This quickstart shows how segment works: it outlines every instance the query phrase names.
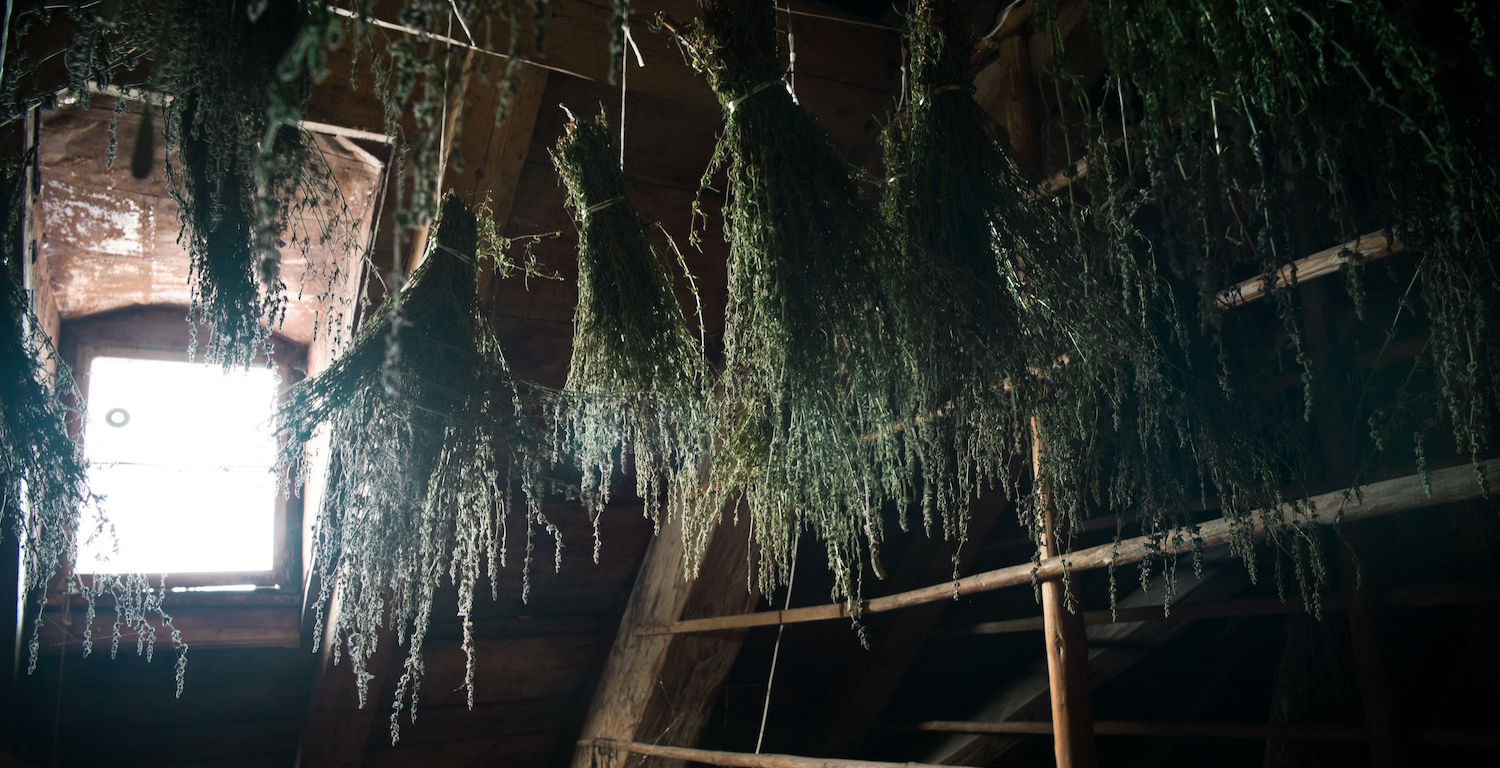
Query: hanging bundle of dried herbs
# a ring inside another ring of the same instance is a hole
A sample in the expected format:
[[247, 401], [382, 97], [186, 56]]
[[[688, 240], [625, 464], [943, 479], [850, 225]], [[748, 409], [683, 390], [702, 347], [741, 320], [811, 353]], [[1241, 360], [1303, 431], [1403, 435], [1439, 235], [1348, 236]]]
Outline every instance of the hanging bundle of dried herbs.
[[[240, 5], [171, 0], [155, 3], [127, 2], [112, 6], [112, 16], [82, 4], [69, 13], [77, 22], [67, 60], [70, 91], [87, 107], [91, 88], [120, 85], [147, 93], [147, 125], [154, 101], [164, 113], [168, 188], [179, 208], [182, 230], [179, 239], [191, 256], [192, 309], [189, 318], [196, 324], [211, 332], [203, 350], [206, 360], [245, 366], [263, 347], [286, 313], [287, 289], [280, 276], [281, 249], [291, 247], [306, 255], [310, 248], [330, 244], [345, 228], [347, 213], [331, 171], [311, 137], [298, 129], [312, 76], [320, 74], [324, 42], [337, 38], [337, 23], [323, 4], [281, 0]], [[133, 173], [149, 172], [149, 156], [132, 160]], [[141, 75], [130, 74], [144, 58], [150, 62]], [[151, 140], [144, 131], [137, 144]]]
[[1069, 342], [1088, 330], [1074, 328], [1086, 311], [1079, 250], [1063, 230], [1066, 221], [1052, 201], [1039, 199], [1011, 162], [1004, 133], [974, 99], [970, 57], [974, 36], [950, 0], [921, 0], [908, 13], [909, 86], [883, 137], [887, 178], [881, 212], [898, 237], [906, 262], [890, 292], [904, 298], [901, 341], [916, 374], [914, 394], [902, 438], [921, 470], [924, 522], [930, 528], [939, 519], [948, 538], [961, 537], [973, 497], [998, 481], [1010, 490], [1009, 459], [1025, 451], [1031, 414], [1044, 403], [1040, 378], [1072, 349]]
[[[1500, 225], [1500, 180], [1491, 133], [1499, 109], [1495, 35], [1500, 11], [1480, 3], [1430, 10], [1389, 2], [1198, 0], [1186, 3], [1130, 3], [1093, 7], [1094, 23], [1111, 66], [1111, 87], [1135, 124], [1128, 157], [1100, 142], [1091, 144], [1089, 190], [1099, 228], [1123, 232], [1150, 230], [1173, 267], [1201, 284], [1204, 315], [1213, 316], [1211, 292], [1244, 276], [1247, 269], [1267, 274], [1306, 254], [1381, 228], [1419, 254], [1412, 290], [1400, 299], [1402, 323], [1427, 322], [1429, 347], [1416, 364], [1422, 378], [1430, 375], [1436, 397], [1389, 404], [1372, 414], [1373, 451], [1394, 431], [1415, 431], [1419, 463], [1423, 438], [1445, 422], [1457, 452], [1475, 456], [1487, 442], [1500, 396], [1500, 333], [1495, 333], [1500, 277], [1494, 233]], [[1297, 311], [1289, 290], [1281, 298], [1282, 313], [1311, 383], [1314, 374], [1302, 347]], [[1086, 130], [1100, 131], [1104, 113], [1088, 108]], [[1359, 302], [1358, 266], [1347, 268]]]
[[723, 106], [725, 123], [705, 184], [723, 167], [728, 178], [724, 233], [731, 247], [724, 369], [720, 382], [711, 493], [686, 526], [689, 536], [699, 537], [719, 519], [723, 506], [743, 496], [748, 507], [754, 539], [760, 549], [760, 581], [764, 594], [786, 579], [797, 529], [807, 529], [825, 543], [835, 576], [834, 599], [857, 596], [863, 540], [870, 548], [873, 565], [879, 575], [880, 504], [905, 494], [903, 459], [888, 427], [899, 420], [897, 404], [909, 378], [896, 346], [892, 307], [885, 294], [884, 270], [891, 268], [893, 249], [873, 207], [862, 197], [859, 180], [809, 114], [791, 99], [777, 61], [774, 4], [760, 0], [701, 0], [701, 19], [679, 33], [679, 43], [696, 68], [704, 73]]
[[[493, 587], [507, 557], [506, 528], [516, 488], [525, 495], [526, 567], [529, 571], [532, 533], [539, 527], [556, 535], [556, 529], [541, 515], [539, 475], [549, 453], [546, 430], [527, 406], [479, 309], [474, 286], [480, 255], [480, 228], [473, 213], [451, 194], [446, 200], [425, 258], [403, 291], [387, 302], [329, 369], [294, 389], [278, 413], [277, 428], [285, 441], [277, 467], [299, 483], [307, 469], [305, 453], [316, 432], [325, 428], [331, 437], [328, 478], [314, 536], [312, 570], [320, 580], [319, 614], [336, 592], [341, 609], [334, 630], [347, 645], [364, 703], [366, 666], [383, 623], [396, 626], [398, 641], [411, 644], [405, 670], [397, 687], [391, 738], [398, 738], [401, 709], [415, 710], [423, 668], [422, 644], [431, 616], [435, 591], [445, 577], [458, 587], [466, 653], [473, 654], [471, 608], [477, 583], [487, 575]], [[474, 663], [471, 654], [466, 681], [472, 701]]]
[[[1279, 506], [1283, 476], [1276, 462], [1282, 444], [1268, 428], [1233, 417], [1250, 399], [1245, 392], [1232, 396], [1219, 387], [1212, 355], [1186, 333], [1165, 280], [1139, 264], [1123, 270], [1114, 259], [1115, 234], [1071, 227], [1059, 201], [1039, 196], [1008, 157], [1008, 138], [973, 98], [972, 35], [952, 1], [921, 0], [908, 13], [909, 88], [884, 137], [887, 179], [883, 213], [899, 236], [906, 257], [901, 284], [890, 292], [900, 298], [901, 341], [917, 375], [910, 422], [901, 436], [919, 466], [929, 525], [936, 510], [950, 536], [961, 535], [970, 495], [990, 482], [1009, 480], [1006, 462], [1036, 438], [1042, 441], [1041, 468], [1059, 510], [1058, 535], [1067, 542], [1083, 517], [1096, 513], [1131, 514], [1149, 535], [1192, 537], [1192, 519], [1180, 512], [1206, 495], [1223, 494], [1225, 515], [1241, 521], [1257, 506]], [[1036, 496], [1021, 507], [1023, 525], [1040, 534], [1044, 510]], [[1235, 543], [1248, 553], [1248, 533]]]
[[[22, 285], [21, 248], [6, 248], [0, 256], [0, 535], [9, 546], [20, 546], [25, 592], [39, 600], [29, 650], [28, 670], [34, 671], [39, 653], [44, 604], [60, 570], [66, 577], [62, 592], [80, 594], [88, 604], [81, 644], [84, 657], [93, 651], [92, 625], [100, 599], [114, 609], [110, 656], [117, 654], [123, 628], [137, 633], [137, 653], [152, 656], [156, 629], [148, 621], [154, 614], [179, 653], [175, 668], [176, 692], [180, 696], [184, 682], [187, 648], [161, 604], [164, 589], [152, 589], [145, 575], [78, 574], [77, 550], [83, 506], [99, 501], [88, 488], [88, 465], [81, 447], [69, 434], [69, 423], [82, 424], [82, 398], [75, 387], [70, 368], [61, 360], [34, 313], [30, 298]], [[0, 195], [0, 209], [8, 220], [3, 231], [15, 232], [24, 182], [18, 174], [7, 172]], [[113, 535], [103, 520], [90, 536]]]
[[618, 166], [619, 153], [602, 114], [595, 120], [571, 120], [551, 157], [568, 190], [567, 205], [578, 226], [578, 299], [570, 372], [557, 412], [559, 449], [572, 453], [585, 473], [581, 492], [596, 521], [607, 499], [616, 463], [623, 467], [627, 452], [632, 455], [638, 495], [646, 502], [648, 514], [659, 522], [664, 501], [669, 514], [680, 514], [698, 484], [698, 467], [707, 434], [705, 367], [701, 342], [693, 334], [673, 292], [670, 268], [649, 240], [647, 228], [628, 200], [624, 174]]

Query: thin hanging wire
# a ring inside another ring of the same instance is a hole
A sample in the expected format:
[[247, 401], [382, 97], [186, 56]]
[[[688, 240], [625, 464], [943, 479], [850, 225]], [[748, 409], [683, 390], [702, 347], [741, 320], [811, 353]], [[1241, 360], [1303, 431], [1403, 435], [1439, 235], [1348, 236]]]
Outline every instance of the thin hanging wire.
[[[768, 717], [771, 695], [783, 632], [785, 625], [778, 621], [778, 630], [769, 672], [763, 709], [755, 750], [755, 754], [760, 754]], [[788, 576], [786, 597], [783, 610], [789, 610], [796, 570], [797, 557], [800, 540], [800, 529], [793, 541], [793, 551], [790, 572]]]

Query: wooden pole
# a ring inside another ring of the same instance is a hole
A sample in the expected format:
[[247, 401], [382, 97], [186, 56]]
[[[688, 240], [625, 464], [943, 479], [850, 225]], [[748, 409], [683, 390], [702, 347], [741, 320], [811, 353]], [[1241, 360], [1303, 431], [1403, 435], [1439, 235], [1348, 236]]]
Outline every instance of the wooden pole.
[[[1055, 754], [1057, 768], [1095, 768], [1097, 759], [1092, 719], [1091, 692], [1088, 676], [1088, 646], [1082, 615], [1073, 611], [1067, 583], [1059, 574], [1040, 583], [1049, 680]], [[1032, 458], [1035, 493], [1043, 511], [1043, 529], [1040, 544], [1040, 555], [1045, 560], [1059, 558], [1066, 549], [1058, 542], [1055, 502], [1042, 469], [1043, 443], [1038, 418], [1032, 418]]]
[[954, 768], [951, 766], [939, 766], [921, 763], [897, 763], [834, 758], [817, 758], [768, 753], [762, 754], [740, 753], [655, 745], [637, 742], [601, 738], [579, 740], [580, 754], [593, 749], [612, 749], [640, 754], [721, 766], [733, 766], [739, 768]]
[[[1125, 622], [1140, 622], [1296, 614], [1310, 611], [1307, 604], [1300, 600], [1282, 600], [1274, 598], [1247, 598], [1198, 603], [1173, 604], [1168, 613], [1160, 606], [1128, 608], [1082, 612], [1083, 623], [1088, 626]], [[1382, 605], [1395, 608], [1440, 606], [1500, 602], [1500, 584], [1442, 584], [1437, 586], [1419, 585], [1390, 590], [1385, 593]], [[933, 632], [934, 636], [989, 635], [1044, 630], [1044, 616], [1030, 617], [983, 623]], [[1342, 595], [1332, 595], [1321, 598], [1317, 607], [1323, 612], [1347, 610], [1348, 603]]]
[[[1365, 724], [1370, 729], [1369, 751], [1371, 768], [1393, 768], [1406, 763], [1401, 754], [1401, 724], [1395, 712], [1395, 703], [1386, 647], [1386, 631], [1382, 608], [1378, 598], [1379, 576], [1375, 563], [1376, 556], [1367, 531], [1355, 528], [1343, 532], [1349, 542], [1338, 545], [1344, 593], [1348, 606], [1347, 613], [1354, 670], [1360, 694]], [[1367, 556], [1356, 564], [1351, 547]]]
[[[1139, 537], [1074, 552], [1066, 557], [1045, 558], [1038, 564], [1026, 563], [964, 577], [960, 579], [866, 601], [858, 610], [862, 613], [878, 613], [1007, 587], [1032, 584], [1033, 575], [1040, 580], [1061, 577], [1065, 567], [1074, 572], [1138, 562], [1149, 556], [1191, 553], [1194, 544], [1186, 540], [1153, 541], [1150, 537]], [[1298, 526], [1349, 522], [1478, 498], [1484, 493], [1474, 468], [1467, 464], [1429, 473], [1431, 495], [1426, 494], [1420, 476], [1411, 476], [1364, 485], [1361, 499], [1346, 499], [1342, 490], [1311, 497], [1307, 502], [1317, 512], [1310, 518], [1287, 505], [1282, 512]], [[847, 603], [637, 626], [634, 631], [637, 636], [701, 632], [847, 618], [855, 615]], [[1201, 524], [1199, 540], [1203, 548], [1224, 545], [1230, 541], [1231, 523], [1220, 519]], [[1500, 458], [1478, 463], [1478, 473], [1490, 478], [1500, 471]], [[1265, 513], [1252, 515], [1250, 536], [1265, 537]]]
[[[1145, 736], [1260, 740], [1336, 742], [1360, 742], [1370, 738], [1366, 728], [1358, 726], [1252, 723], [1179, 722], [1157, 721], [1095, 721], [1092, 732], [1100, 736]], [[909, 726], [912, 730], [940, 732], [1047, 735], [1053, 733], [1053, 723], [1048, 721], [1014, 721], [992, 722], [928, 721]]]

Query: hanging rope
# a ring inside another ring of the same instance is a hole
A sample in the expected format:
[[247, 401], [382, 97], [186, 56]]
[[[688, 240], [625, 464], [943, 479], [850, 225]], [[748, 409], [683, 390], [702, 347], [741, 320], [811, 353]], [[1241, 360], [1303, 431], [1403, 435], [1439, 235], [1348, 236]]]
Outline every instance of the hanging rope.
[[[768, 716], [771, 695], [781, 642], [785, 625], [779, 623], [766, 689], [766, 694], [763, 709], [755, 750], [755, 754], [760, 754]], [[787, 591], [783, 610], [789, 609], [796, 569], [797, 551], [797, 545], [800, 540], [800, 531], [794, 539], [791, 566], [787, 584]]]

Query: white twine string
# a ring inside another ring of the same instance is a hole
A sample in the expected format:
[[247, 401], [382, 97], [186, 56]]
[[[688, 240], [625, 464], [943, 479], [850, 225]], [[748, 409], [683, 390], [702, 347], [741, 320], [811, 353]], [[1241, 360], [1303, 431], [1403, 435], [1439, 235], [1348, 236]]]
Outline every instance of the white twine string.
[[754, 87], [746, 93], [733, 99], [726, 103], [726, 107], [730, 112], [734, 112], [740, 103], [753, 96], [777, 84], [786, 85], [784, 78], [764, 82]]

